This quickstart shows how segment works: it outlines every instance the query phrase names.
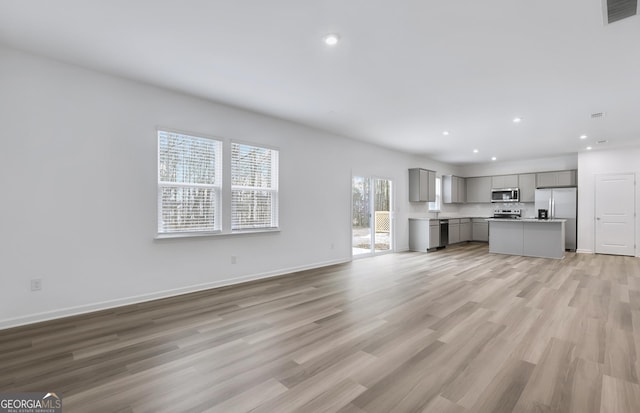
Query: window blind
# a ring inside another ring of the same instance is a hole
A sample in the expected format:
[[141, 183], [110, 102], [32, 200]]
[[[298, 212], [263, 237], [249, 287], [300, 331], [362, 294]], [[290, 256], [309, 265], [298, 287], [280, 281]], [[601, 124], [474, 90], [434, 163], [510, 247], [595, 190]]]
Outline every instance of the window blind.
[[231, 150], [231, 180], [232, 198], [231, 202], [232, 230], [265, 229], [278, 227], [278, 170], [279, 152], [274, 149], [236, 143], [232, 143]]
[[217, 140], [158, 130], [158, 234], [189, 232], [212, 232], [220, 230], [220, 198], [222, 173], [221, 142]]

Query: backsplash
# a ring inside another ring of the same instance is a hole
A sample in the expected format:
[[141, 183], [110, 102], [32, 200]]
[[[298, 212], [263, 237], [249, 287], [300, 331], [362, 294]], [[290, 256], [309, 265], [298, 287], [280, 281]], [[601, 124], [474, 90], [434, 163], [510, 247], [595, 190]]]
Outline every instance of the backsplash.
[[492, 217], [494, 209], [503, 208], [520, 208], [522, 217], [528, 218], [537, 217], [534, 203], [508, 203], [504, 204], [496, 203], [482, 203], [460, 204], [443, 204], [441, 210], [438, 214], [428, 211], [428, 205], [425, 201], [424, 203], [409, 203], [409, 217], [414, 218], [424, 218], [453, 217]]
[[473, 203], [471, 204], [459, 204], [457, 213], [461, 216], [468, 216], [472, 217], [476, 216], [481, 217], [489, 217], [493, 216], [493, 210], [500, 208], [517, 208], [521, 209], [521, 217], [533, 217], [537, 216], [534, 203], [509, 203], [503, 204], [497, 203], [493, 204], [477, 203]]

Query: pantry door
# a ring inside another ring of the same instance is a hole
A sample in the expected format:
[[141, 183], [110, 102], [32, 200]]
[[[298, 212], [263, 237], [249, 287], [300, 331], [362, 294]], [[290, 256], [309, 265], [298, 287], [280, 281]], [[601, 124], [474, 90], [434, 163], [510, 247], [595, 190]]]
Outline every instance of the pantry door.
[[624, 255], [635, 256], [635, 174], [609, 174], [596, 176], [595, 201], [595, 252], [603, 254]]

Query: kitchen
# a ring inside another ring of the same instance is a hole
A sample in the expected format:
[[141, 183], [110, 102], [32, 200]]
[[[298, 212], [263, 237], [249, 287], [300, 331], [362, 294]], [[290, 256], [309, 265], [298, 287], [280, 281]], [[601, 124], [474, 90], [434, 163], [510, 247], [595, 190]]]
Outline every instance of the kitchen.
[[[415, 168], [409, 170], [409, 199], [411, 203], [430, 202], [431, 216], [415, 216], [409, 219], [409, 249], [413, 251], [432, 251], [454, 244], [471, 241], [488, 242], [490, 252], [526, 256], [555, 258], [563, 258], [565, 249], [575, 251], [577, 235], [576, 225], [577, 209], [577, 171], [573, 169], [499, 175], [463, 177], [443, 174], [441, 181], [436, 178], [436, 172]], [[434, 204], [441, 190], [442, 206], [449, 206], [445, 212], [434, 212]], [[472, 205], [473, 210], [469, 214], [467, 206]]]

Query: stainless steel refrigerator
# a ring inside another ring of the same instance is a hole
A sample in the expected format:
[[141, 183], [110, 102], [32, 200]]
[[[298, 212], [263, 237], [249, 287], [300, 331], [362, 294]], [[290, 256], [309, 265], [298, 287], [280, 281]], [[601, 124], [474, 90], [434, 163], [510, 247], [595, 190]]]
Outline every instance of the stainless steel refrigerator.
[[547, 189], [537, 189], [535, 192], [535, 212], [537, 216], [538, 209], [548, 209], [549, 218], [566, 219], [565, 228], [565, 249], [575, 251], [577, 247], [577, 188], [549, 188]]

